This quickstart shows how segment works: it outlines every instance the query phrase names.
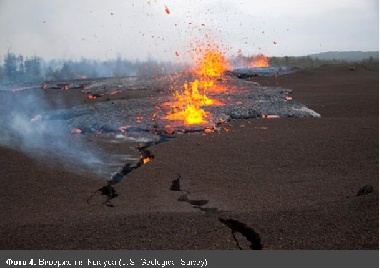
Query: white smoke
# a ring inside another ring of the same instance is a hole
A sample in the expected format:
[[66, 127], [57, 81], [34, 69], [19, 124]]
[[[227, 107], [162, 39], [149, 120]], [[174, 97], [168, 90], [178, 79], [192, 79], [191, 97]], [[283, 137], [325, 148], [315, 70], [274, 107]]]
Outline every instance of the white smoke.
[[101, 160], [105, 157], [92, 146], [86, 143], [83, 135], [73, 135], [69, 133], [66, 120], [44, 120], [44, 113], [51, 109], [41, 93], [41, 89], [35, 89], [26, 90], [29, 92], [0, 92], [0, 146], [8, 147], [17, 150], [21, 151], [34, 158], [48, 163], [49, 158], [53, 158], [58, 160], [60, 165], [67, 168], [73, 172], [79, 172], [90, 169], [96, 173], [102, 171], [104, 161]]

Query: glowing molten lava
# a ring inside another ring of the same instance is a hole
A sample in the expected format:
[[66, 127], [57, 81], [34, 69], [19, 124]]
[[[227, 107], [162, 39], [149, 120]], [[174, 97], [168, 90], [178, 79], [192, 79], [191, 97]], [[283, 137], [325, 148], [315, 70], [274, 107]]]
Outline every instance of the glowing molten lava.
[[208, 113], [206, 112], [201, 108], [197, 106], [193, 105], [187, 105], [185, 109], [183, 110], [178, 111], [174, 111], [174, 113], [168, 114], [168, 115], [164, 117], [164, 119], [171, 120], [180, 120], [185, 122], [183, 123], [189, 125], [194, 124], [200, 124], [207, 123], [207, 122], [204, 118], [208, 116]]
[[145, 164], [151, 161], [154, 157], [154, 155], [148, 150], [144, 150], [141, 155], [140, 158], [140, 164]]
[[217, 50], [219, 48], [217, 47], [213, 48], [211, 48], [206, 50], [203, 55], [203, 56], [198, 63], [198, 65], [195, 71], [196, 74], [208, 77], [218, 77], [222, 75], [229, 67], [229, 63], [221, 52]]
[[87, 98], [92, 100], [97, 98], [95, 95], [89, 94], [88, 93]]
[[172, 106], [177, 107], [173, 112], [164, 117], [164, 119], [171, 120], [179, 120], [183, 121], [187, 125], [208, 123], [204, 118], [209, 115], [199, 106], [212, 105], [224, 105], [220, 102], [209, 98], [204, 94], [200, 94], [198, 88], [200, 82], [196, 79], [195, 81], [188, 83], [184, 83], [184, 91], [180, 94], [177, 90], [174, 96], [175, 100], [173, 103], [168, 104]]
[[143, 158], [142, 160], [143, 164], [145, 164], [151, 161], [152, 159], [148, 157], [149, 158]]
[[262, 54], [259, 55], [253, 58], [249, 66], [250, 67], [269, 67], [269, 58]]
[[[179, 95], [178, 93], [177, 97], [179, 102], [182, 103], [186, 103], [186, 102], [201, 106], [202, 105], [222, 105], [224, 104], [219, 101], [208, 98], [205, 94], [200, 94], [198, 88], [203, 84], [197, 79], [192, 82], [184, 84], [184, 90], [183, 94]], [[191, 88], [188, 87], [189, 83], [191, 87]], [[203, 88], [207, 88], [204, 85]]]
[[196, 124], [203, 124], [207, 123], [207, 118], [210, 115], [202, 109], [201, 106], [214, 105], [225, 105], [220, 101], [207, 97], [206, 91], [221, 92], [227, 91], [224, 87], [215, 85], [215, 80], [219, 77], [230, 67], [229, 63], [225, 58], [222, 52], [218, 51], [220, 47], [209, 43], [205, 44], [201, 44], [199, 47], [206, 46], [206, 49], [198, 48], [193, 50], [197, 55], [194, 64], [195, 66], [191, 72], [197, 78], [190, 82], [185, 83], [181, 92], [176, 91], [174, 95], [174, 101], [169, 103], [170, 105], [175, 107], [174, 111], [167, 114], [163, 119], [172, 120], [178, 120], [187, 125]]

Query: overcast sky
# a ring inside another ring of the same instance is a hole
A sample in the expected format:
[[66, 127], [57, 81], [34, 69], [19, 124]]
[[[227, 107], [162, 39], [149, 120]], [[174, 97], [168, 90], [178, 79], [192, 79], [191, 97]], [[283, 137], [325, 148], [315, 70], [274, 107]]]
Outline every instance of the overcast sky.
[[[262, 53], [271, 56], [297, 56], [326, 51], [369, 50], [379, 50], [379, 0], [263, 0], [259, 1], [251, 0], [127, 0], [0, 0], [0, 57], [9, 51], [29, 56], [37, 55], [47, 59], [57, 58], [74, 59], [86, 58], [103, 59], [114, 59], [118, 53], [124, 58], [145, 60], [149, 57], [160, 60], [176, 60], [185, 58], [186, 52], [195, 40], [201, 38], [207, 33], [229, 51], [230, 56], [236, 54], [239, 50], [246, 55]], [[180, 56], [176, 57], [176, 51]]]

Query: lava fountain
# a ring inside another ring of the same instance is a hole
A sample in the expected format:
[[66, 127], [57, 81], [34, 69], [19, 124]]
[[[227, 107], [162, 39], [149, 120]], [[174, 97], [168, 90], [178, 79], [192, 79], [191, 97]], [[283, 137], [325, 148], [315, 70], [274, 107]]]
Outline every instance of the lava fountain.
[[251, 63], [250, 61], [249, 67], [269, 67], [269, 58], [262, 54], [260, 54], [252, 58]]
[[169, 103], [175, 108], [165, 116], [164, 119], [169, 120], [175, 120], [182, 121], [185, 125], [200, 124], [204, 124], [208, 122], [209, 113], [200, 107], [211, 105], [217, 106], [224, 105], [221, 101], [210, 98], [206, 95], [206, 92], [224, 92], [227, 90], [220, 86], [215, 86], [215, 81], [230, 67], [229, 63], [225, 58], [223, 54], [220, 50], [219, 46], [207, 42], [205, 50], [203, 44], [195, 49], [196, 57], [194, 64], [194, 66], [191, 71], [192, 76], [196, 77], [193, 81], [184, 83], [182, 91], [176, 91], [173, 97], [174, 101]]

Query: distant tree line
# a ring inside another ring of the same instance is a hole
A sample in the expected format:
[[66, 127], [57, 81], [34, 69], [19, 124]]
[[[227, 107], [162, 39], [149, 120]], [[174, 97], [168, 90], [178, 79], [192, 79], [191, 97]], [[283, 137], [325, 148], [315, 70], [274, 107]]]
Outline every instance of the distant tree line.
[[152, 59], [145, 61], [133, 61], [122, 59], [119, 55], [114, 59], [105, 61], [85, 59], [84, 58], [78, 61], [70, 60], [56, 60], [44, 61], [41, 57], [35, 56], [29, 58], [22, 55], [17, 55], [9, 51], [5, 56], [2, 65], [0, 62], [0, 84], [25, 84], [36, 83], [46, 81], [72, 80], [86, 78], [111, 77], [132, 76], [155, 75], [173, 73], [182, 70], [185, 66], [168, 62], [158, 62]]
[[[276, 66], [299, 67], [303, 68], [308, 67], [318, 67], [324, 64], [339, 64], [353, 62], [378, 62], [380, 59], [370, 56], [361, 60], [357, 61], [338, 59], [321, 59], [311, 56], [284, 56], [282, 57], [269, 57], [267, 58], [269, 66]], [[249, 56], [240, 55], [231, 60], [233, 66], [237, 68], [242, 67], [248, 67], [253, 62], [257, 59], [258, 55]]]
[[8, 52], [5, 56], [3, 65], [0, 66], [0, 78], [2, 83], [6, 83], [22, 81], [31, 82], [40, 81], [42, 78], [42, 72], [41, 65], [42, 61], [40, 57], [35, 56], [31, 58], [25, 58], [21, 55], [16, 55], [12, 53]]
[[295, 57], [285, 56], [283, 57], [270, 57], [269, 60], [269, 64], [272, 66], [280, 66], [299, 67], [303, 68], [308, 67], [318, 67], [325, 64], [337, 64], [357, 62], [373, 62], [377, 61], [378, 63], [378, 59], [371, 57], [358, 61], [354, 61], [341, 59], [321, 59], [310, 56], [299, 56]]
[[295, 57], [285, 56], [283, 57], [272, 57], [269, 59], [270, 65], [276, 66], [280, 66], [301, 67], [317, 67], [323, 64], [329, 63], [331, 64], [342, 63], [345, 61], [339, 60], [329, 60], [331, 61], [324, 60], [320, 60], [316, 58], [313, 58], [309, 56], [303, 56]]
[[[187, 67], [183, 64], [177, 64], [169, 62], [158, 62], [152, 59], [145, 61], [132, 61], [123, 59], [118, 54], [115, 59], [104, 61], [87, 59], [75, 60], [56, 60], [44, 61], [41, 57], [35, 56], [29, 58], [22, 55], [17, 55], [9, 51], [4, 57], [2, 64], [0, 61], [0, 84], [4, 85], [36, 83], [47, 81], [72, 80], [76, 79], [106, 77], [136, 76], [168, 74], [183, 70]], [[293, 57], [287, 56], [282, 57], [271, 57], [267, 58], [269, 66], [313, 67], [317, 67], [327, 63], [334, 64], [348, 62], [343, 60], [333, 60], [320, 59], [310, 56]], [[240, 55], [230, 60], [234, 68], [243, 67], [248, 67], [253, 60], [257, 59], [257, 55], [253, 56], [248, 56]], [[378, 58], [370, 57], [362, 61], [371, 62], [378, 62]]]

